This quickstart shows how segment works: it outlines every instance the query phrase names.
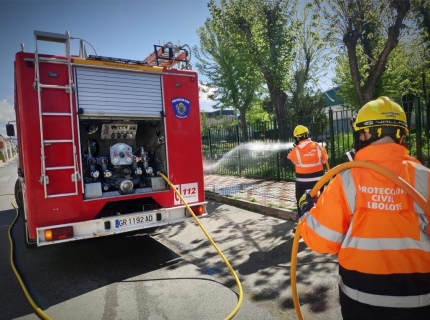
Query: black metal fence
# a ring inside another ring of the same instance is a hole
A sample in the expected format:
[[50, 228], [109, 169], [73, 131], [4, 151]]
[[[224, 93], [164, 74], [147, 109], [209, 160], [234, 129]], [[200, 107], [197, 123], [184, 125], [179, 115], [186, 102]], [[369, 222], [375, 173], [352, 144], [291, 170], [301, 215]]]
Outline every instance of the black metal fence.
[[[312, 140], [321, 143], [326, 149], [329, 156], [329, 163], [331, 167], [346, 161], [344, 154], [353, 147], [353, 130], [350, 124], [350, 120], [354, 115], [352, 111], [340, 108], [327, 108], [326, 117], [315, 117], [311, 115], [295, 119], [287, 119], [283, 121], [271, 121], [248, 127], [249, 142], [242, 143], [242, 131], [236, 123], [222, 129], [204, 129], [202, 137], [204, 165], [205, 173], [281, 180], [295, 180], [294, 166], [286, 157], [293, 147], [293, 136], [289, 141], [281, 142], [277, 138], [278, 127], [284, 124], [287, 128], [287, 132], [292, 132], [296, 125], [300, 124], [308, 127]], [[418, 98], [413, 100], [401, 102], [407, 115], [410, 132], [406, 138], [410, 154], [419, 160], [426, 166], [430, 167], [429, 158], [430, 154], [428, 117], [430, 105], [430, 100], [425, 103]]]

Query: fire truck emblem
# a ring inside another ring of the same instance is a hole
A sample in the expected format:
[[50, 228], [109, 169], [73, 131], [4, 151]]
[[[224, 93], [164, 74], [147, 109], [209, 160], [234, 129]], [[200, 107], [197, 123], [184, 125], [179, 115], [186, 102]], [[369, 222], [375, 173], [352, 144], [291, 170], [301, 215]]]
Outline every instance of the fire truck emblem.
[[190, 102], [188, 99], [182, 98], [175, 98], [173, 99], [172, 100], [172, 106], [176, 117], [181, 118], [187, 118], [189, 114], [190, 106]]

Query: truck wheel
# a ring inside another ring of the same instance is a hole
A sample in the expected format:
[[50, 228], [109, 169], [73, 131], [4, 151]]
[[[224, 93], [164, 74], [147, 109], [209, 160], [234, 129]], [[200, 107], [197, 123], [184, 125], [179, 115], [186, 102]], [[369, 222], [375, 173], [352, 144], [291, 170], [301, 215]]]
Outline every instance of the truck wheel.
[[34, 240], [30, 240], [28, 237], [28, 232], [27, 225], [25, 219], [23, 200], [23, 195], [22, 190], [21, 183], [19, 179], [18, 178], [15, 184], [15, 200], [17, 204], [20, 216], [21, 215], [22, 216], [23, 226], [24, 242], [27, 248], [31, 249], [37, 247], [36, 243]]
[[15, 196], [15, 200], [18, 207], [22, 212], [23, 210], [23, 195], [22, 190], [21, 183], [19, 179], [18, 178], [15, 184], [15, 193], [14, 191]]

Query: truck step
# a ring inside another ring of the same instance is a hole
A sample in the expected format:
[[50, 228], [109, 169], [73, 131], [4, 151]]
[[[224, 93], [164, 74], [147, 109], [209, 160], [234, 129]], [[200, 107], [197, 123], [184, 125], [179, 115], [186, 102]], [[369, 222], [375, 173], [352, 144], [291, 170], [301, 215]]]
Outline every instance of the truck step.
[[43, 112], [42, 115], [45, 116], [71, 116], [72, 114], [73, 113], [68, 113], [64, 112], [60, 113], [56, 112]]
[[55, 167], [46, 167], [45, 169], [46, 171], [51, 170], [61, 170], [70, 169], [74, 169], [74, 166], [57, 166]]
[[72, 193], [56, 194], [51, 194], [47, 195], [46, 199], [47, 198], [56, 198], [66, 196], [74, 196], [78, 194], [77, 191], [76, 193]]
[[54, 143], [67, 143], [74, 142], [73, 140], [69, 139], [65, 139], [63, 140], [45, 140], [43, 141], [44, 145]]
[[70, 86], [68, 85], [62, 86], [58, 85], [54, 85], [40, 84], [39, 82], [39, 87], [42, 88], [54, 89], [58, 89], [69, 90], [70, 88]]

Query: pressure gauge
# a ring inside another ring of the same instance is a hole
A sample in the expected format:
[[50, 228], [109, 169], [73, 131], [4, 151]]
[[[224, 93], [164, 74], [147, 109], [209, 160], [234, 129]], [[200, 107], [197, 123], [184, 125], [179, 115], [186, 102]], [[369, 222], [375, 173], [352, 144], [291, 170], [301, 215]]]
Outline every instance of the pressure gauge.
[[120, 150], [124, 150], [125, 149], [125, 145], [124, 144], [120, 144], [119, 147]]
[[119, 161], [119, 159], [118, 158], [114, 158], [113, 161], [113, 163], [118, 163]]

